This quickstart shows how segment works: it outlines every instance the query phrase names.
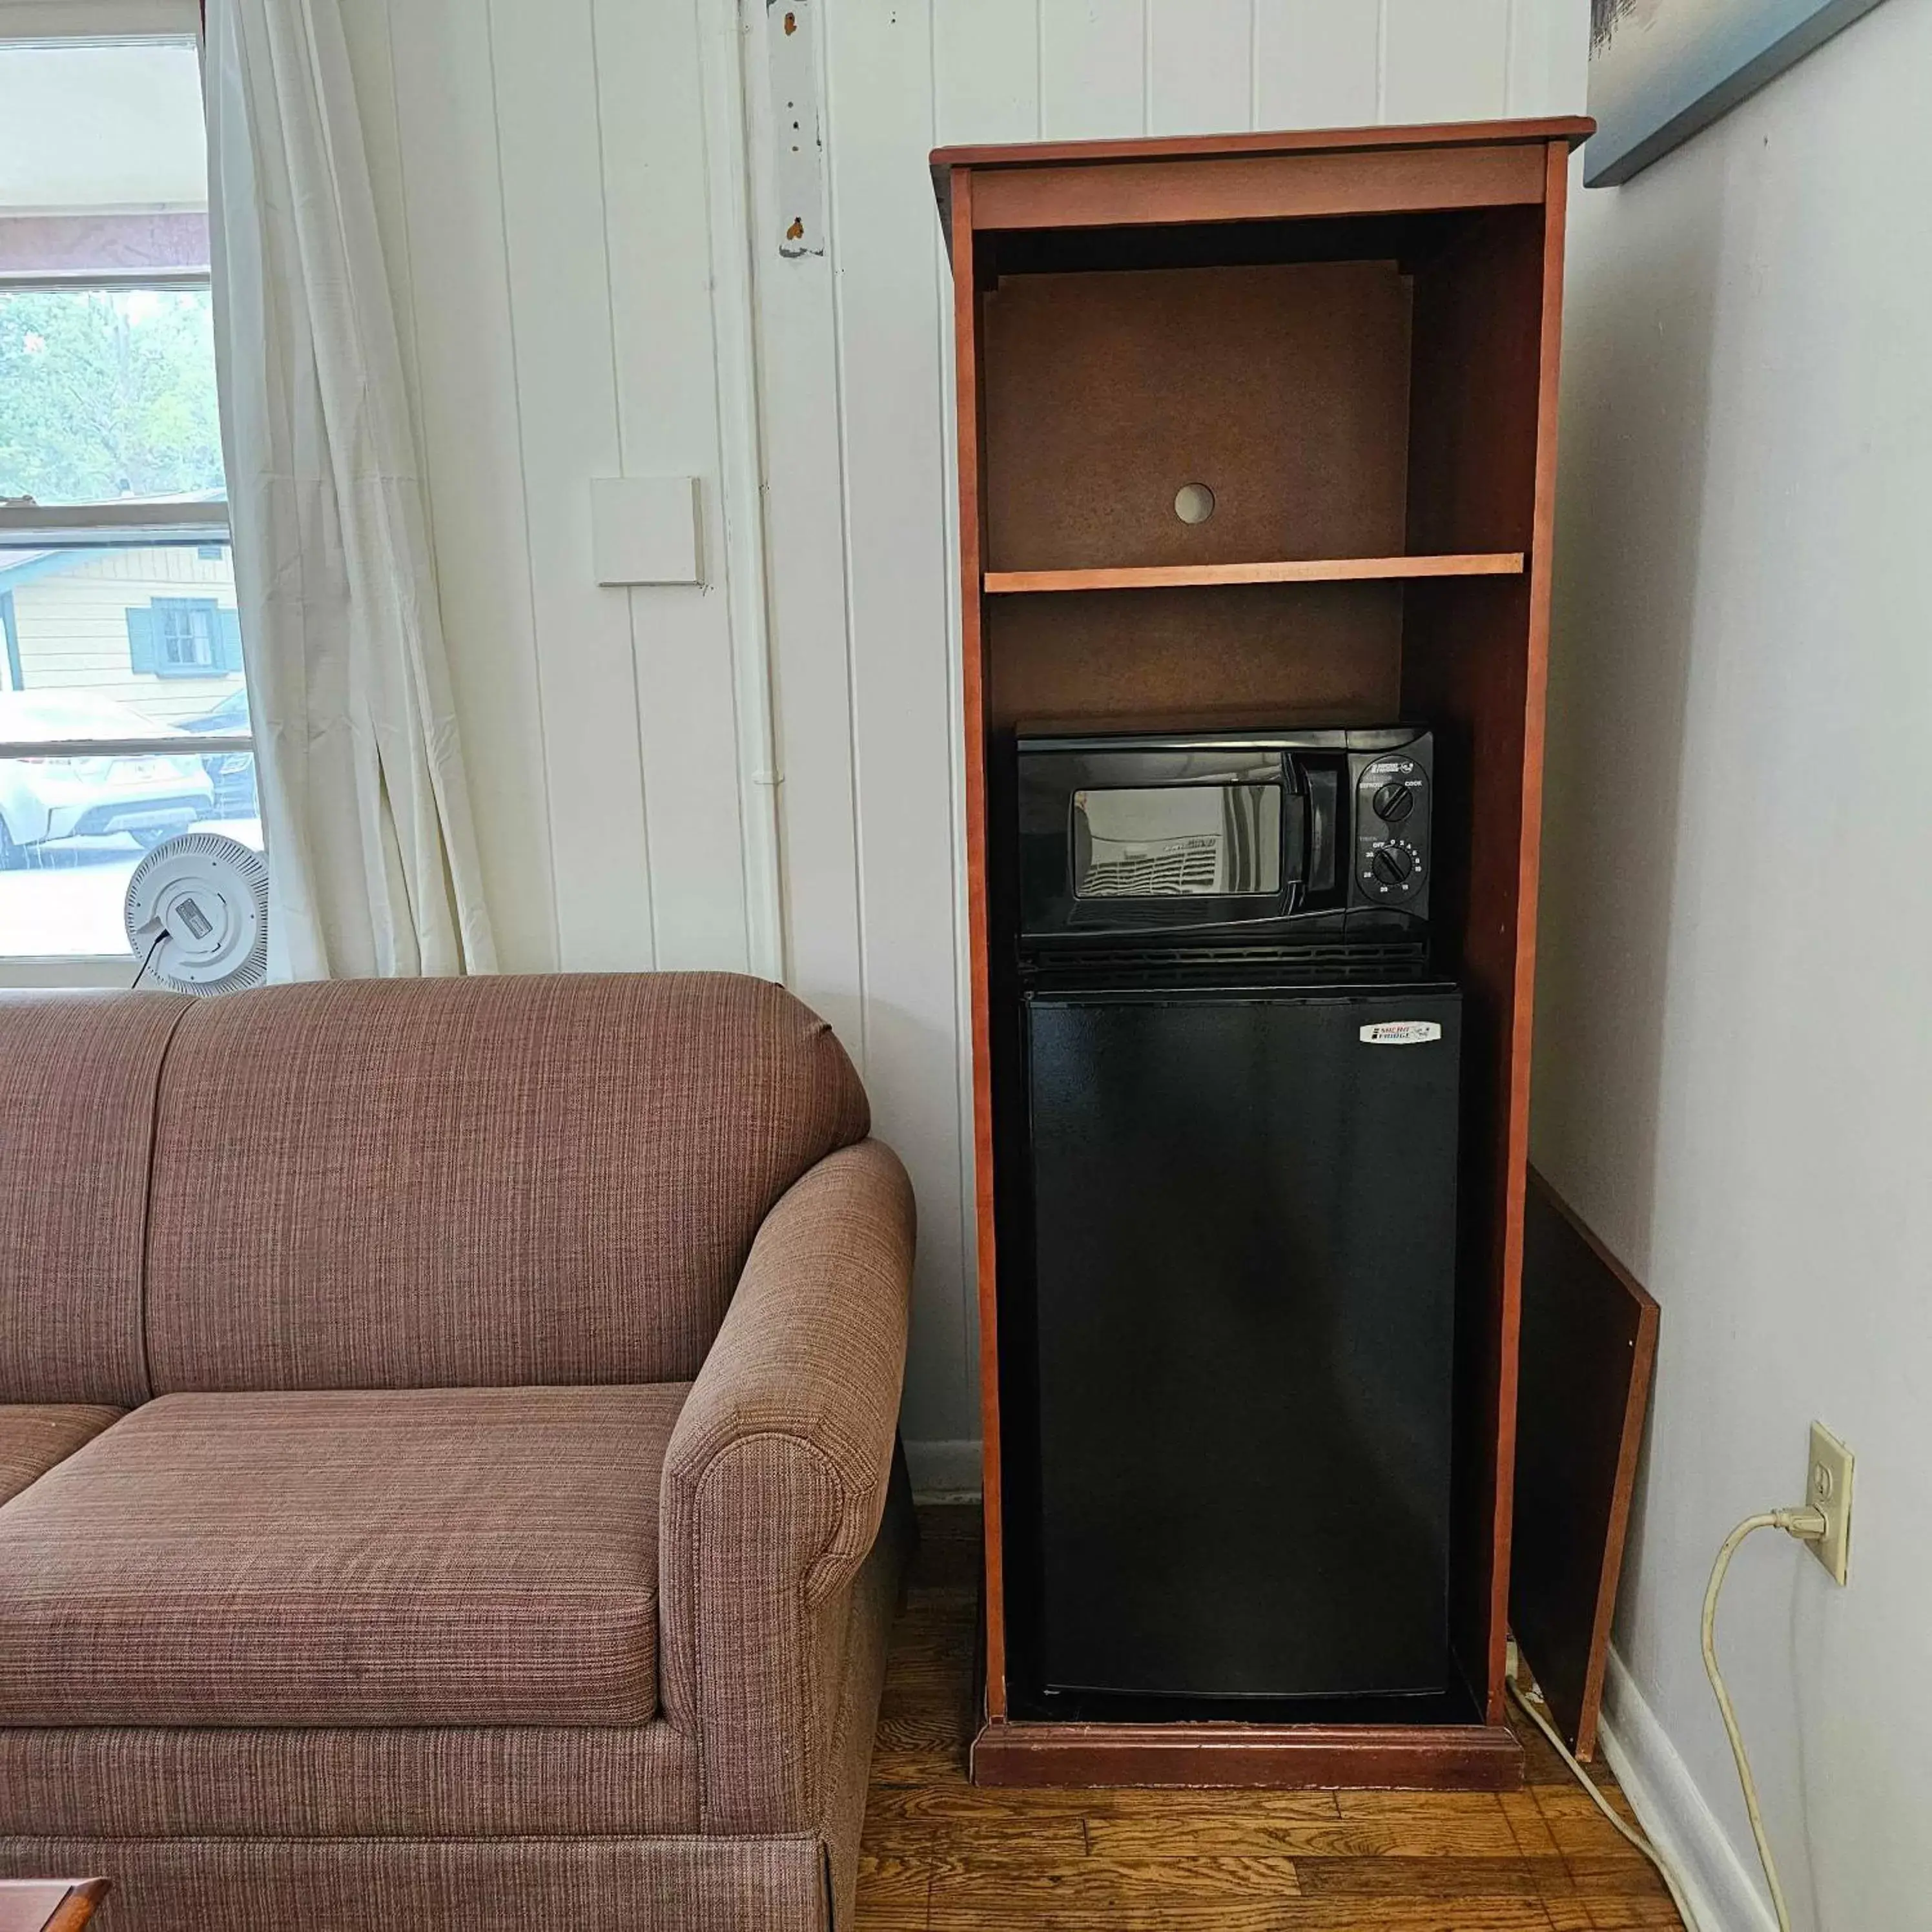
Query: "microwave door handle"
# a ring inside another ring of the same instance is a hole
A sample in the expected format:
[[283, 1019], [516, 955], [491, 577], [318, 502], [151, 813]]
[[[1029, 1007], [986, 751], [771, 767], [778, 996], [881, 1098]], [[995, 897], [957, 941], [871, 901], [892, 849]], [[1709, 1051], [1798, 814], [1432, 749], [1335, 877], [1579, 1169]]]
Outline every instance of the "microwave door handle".
[[1331, 765], [1312, 765], [1304, 769], [1307, 818], [1306, 862], [1300, 878], [1307, 894], [1325, 894], [1334, 890], [1340, 839], [1338, 803], [1340, 775]]
[[1298, 903], [1307, 874], [1309, 828], [1306, 800], [1300, 792], [1288, 792], [1283, 800], [1281, 894], [1286, 910], [1292, 911]]

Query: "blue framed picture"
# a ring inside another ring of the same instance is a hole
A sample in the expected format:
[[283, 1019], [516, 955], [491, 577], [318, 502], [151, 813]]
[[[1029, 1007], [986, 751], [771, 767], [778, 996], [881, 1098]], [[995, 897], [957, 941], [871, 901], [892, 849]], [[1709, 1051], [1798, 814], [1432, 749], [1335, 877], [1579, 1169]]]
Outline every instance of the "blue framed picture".
[[1706, 127], [1876, 4], [1880, 0], [1592, 0], [1588, 106], [1599, 127], [1584, 148], [1586, 186], [1622, 183]]

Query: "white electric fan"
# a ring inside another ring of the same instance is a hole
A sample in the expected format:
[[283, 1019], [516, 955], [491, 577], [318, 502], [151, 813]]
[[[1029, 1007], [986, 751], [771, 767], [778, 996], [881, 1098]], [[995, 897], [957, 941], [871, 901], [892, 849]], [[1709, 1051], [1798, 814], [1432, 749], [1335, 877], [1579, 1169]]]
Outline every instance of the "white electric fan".
[[154, 846], [136, 866], [129, 881], [123, 910], [130, 946], [142, 963], [135, 984], [154, 983], [187, 994], [208, 996], [259, 986], [266, 976], [268, 872], [262, 854], [231, 837], [203, 830], [177, 836]]

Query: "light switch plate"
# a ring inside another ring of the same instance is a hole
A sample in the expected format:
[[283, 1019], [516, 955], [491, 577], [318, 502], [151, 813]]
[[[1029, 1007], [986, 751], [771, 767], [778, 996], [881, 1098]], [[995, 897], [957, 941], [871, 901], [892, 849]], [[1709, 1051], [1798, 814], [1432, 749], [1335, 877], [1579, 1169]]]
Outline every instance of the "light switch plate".
[[1811, 1424], [1806, 1500], [1809, 1506], [1822, 1512], [1827, 1526], [1824, 1537], [1808, 1540], [1806, 1546], [1841, 1586], [1847, 1582], [1854, 1460], [1852, 1452], [1820, 1424]]
[[701, 584], [703, 575], [700, 480], [692, 476], [596, 478], [591, 482], [592, 561], [597, 582], [602, 585]]

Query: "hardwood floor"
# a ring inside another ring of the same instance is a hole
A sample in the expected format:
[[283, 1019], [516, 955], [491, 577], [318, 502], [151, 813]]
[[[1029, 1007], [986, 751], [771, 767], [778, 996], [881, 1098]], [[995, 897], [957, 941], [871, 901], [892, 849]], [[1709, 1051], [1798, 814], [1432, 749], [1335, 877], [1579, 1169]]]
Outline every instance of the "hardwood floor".
[[[896, 1630], [872, 1766], [859, 1883], [858, 1932], [1594, 1932], [1680, 1926], [1655, 1874], [1596, 1813], [1538, 1736], [1528, 1733], [1528, 1786], [1514, 1794], [979, 1790], [968, 1783], [964, 1761], [971, 1729], [978, 1518], [974, 1508], [922, 1509], [922, 1543], [905, 1612]], [[1627, 1816], [1628, 1808], [1606, 1772], [1600, 1784]]]

